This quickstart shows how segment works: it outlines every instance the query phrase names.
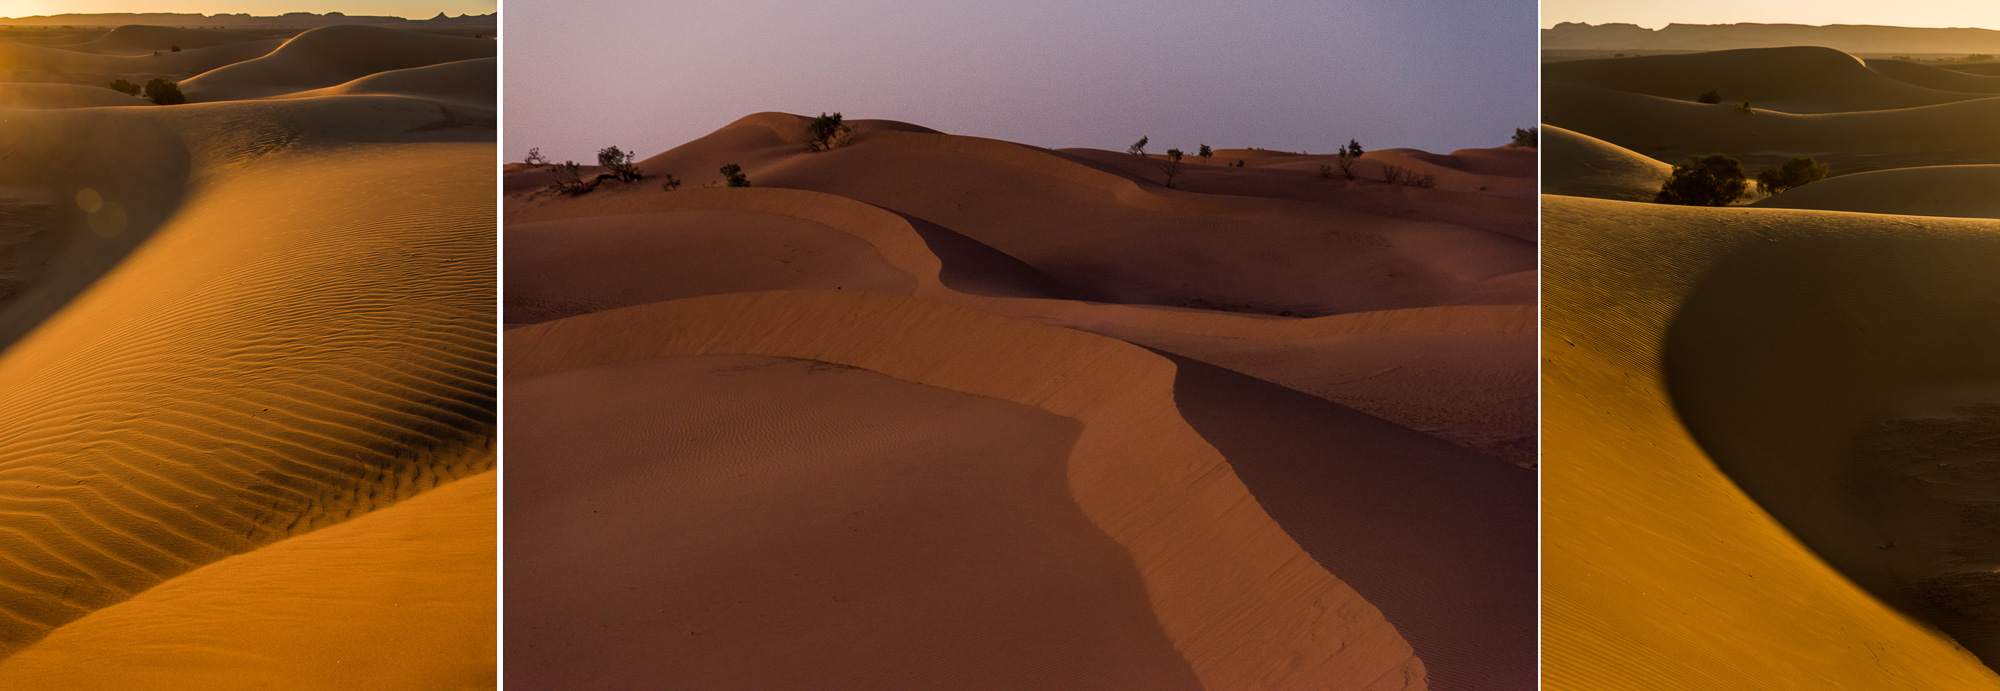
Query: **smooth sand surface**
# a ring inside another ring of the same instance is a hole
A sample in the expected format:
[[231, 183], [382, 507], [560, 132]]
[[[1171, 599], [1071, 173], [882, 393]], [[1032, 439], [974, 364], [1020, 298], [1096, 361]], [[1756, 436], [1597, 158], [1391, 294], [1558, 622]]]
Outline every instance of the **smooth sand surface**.
[[[1991, 220], [1992, 165], [1949, 165], [1969, 161], [1996, 162], [1991, 98], [1897, 109], [1797, 115], [1763, 110], [1748, 114], [1643, 95], [1609, 82], [1594, 87], [1550, 82], [1544, 111], [1586, 135], [1625, 145], [1669, 142], [1639, 153], [1717, 151], [1742, 158], [1753, 175], [1763, 163], [1808, 154], [1832, 165], [1834, 176], [1737, 208], [1699, 208], [1553, 195], [1545, 197], [1544, 390], [1544, 680], [1550, 689], [1866, 688], [1882, 689], [1989, 688], [1999, 684], [2000, 629], [1990, 508], [2000, 499], [1995, 412], [2000, 405], [2000, 221]], [[1552, 150], [1548, 168], [1577, 178], [1602, 153]], [[1936, 74], [1870, 65], [1870, 71], [1947, 86]], [[1868, 100], [1868, 81], [1848, 79], [1855, 100]], [[1854, 69], [1830, 59], [1825, 84]], [[1727, 57], [1800, 55], [1733, 50]], [[1764, 65], [1739, 63], [1751, 75]]]
[[[1435, 189], [1322, 179], [1317, 166], [1331, 158], [1244, 151], [1245, 169], [1188, 162], [1170, 190], [1155, 159], [1091, 150], [1046, 150], [884, 121], [858, 121], [852, 146], [806, 154], [801, 117], [766, 112], [644, 161], [641, 182], [602, 181], [580, 197], [548, 193], [548, 168], [507, 166], [507, 310], [514, 461], [510, 523], [538, 527], [508, 534], [510, 632], [510, 672], [563, 688], [634, 684], [681, 688], [767, 688], [826, 678], [835, 686], [1531, 689], [1533, 685], [1533, 150], [1370, 153], [1363, 174], [1391, 164], [1436, 172]], [[729, 162], [740, 163], [756, 187], [706, 189]], [[659, 188], [666, 173], [685, 181], [677, 192]]]
[[1550, 194], [1631, 201], [1651, 202], [1671, 173], [1672, 166], [1602, 140], [1552, 125], [1541, 127], [1541, 147], [1546, 157], [1542, 178], [1543, 192]]
[[[130, 688], [174, 681], [225, 688], [490, 688], [494, 675], [491, 470], [494, 464], [494, 269], [490, 171], [493, 131], [450, 114], [482, 112], [464, 102], [380, 95], [156, 106], [116, 94], [131, 106], [9, 111], [1, 140], [12, 169], [0, 186], [0, 378], [0, 560], [0, 685], [29, 688]], [[113, 74], [90, 74], [103, 60], [156, 60], [69, 51], [77, 59], [51, 75], [106, 84]], [[242, 40], [172, 55], [251, 44]], [[32, 46], [59, 58], [60, 46]]]

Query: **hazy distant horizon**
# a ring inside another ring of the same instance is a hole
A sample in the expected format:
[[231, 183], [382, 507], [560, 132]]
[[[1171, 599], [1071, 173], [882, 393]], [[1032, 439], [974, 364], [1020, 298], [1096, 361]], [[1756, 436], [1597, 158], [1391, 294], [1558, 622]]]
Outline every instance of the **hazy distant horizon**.
[[842, 113], [849, 118], [898, 120], [949, 132], [1045, 146], [1121, 149], [1145, 135], [1151, 150], [1248, 147], [1326, 153], [1355, 138], [1371, 149], [1410, 147], [1438, 152], [1505, 145], [1516, 128], [1536, 125], [1537, 5], [1531, 0], [1466, 4], [1441, 0], [1416, 0], [1392, 5], [1354, 0], [1279, 0], [1258, 6], [1112, 0], [1083, 7], [1055, 0], [1011, 2], [859, 0], [834, 7], [778, 0], [655, 2], [621, 0], [583, 5], [523, 0], [509, 4], [504, 156], [517, 161], [533, 146], [554, 159], [593, 160], [596, 149], [614, 144], [648, 158], [755, 112]]
[[1989, 0], [1949, 0], [1941, 2], [1883, 3], [1878, 0], [1770, 0], [1748, 4], [1735, 0], [1678, 0], [1669, 3], [1658, 0], [1544, 0], [1540, 26], [1547, 29], [1561, 23], [1630, 24], [1657, 30], [1669, 24], [1727, 24], [1748, 23], [1826, 25], [1871, 25], [1913, 28], [1978, 28], [2000, 30], [2000, 3]]
[[153, 0], [18, 0], [0, 4], [0, 12], [6, 12], [5, 19], [65, 14], [180, 13], [209, 15], [246, 13], [258, 16], [277, 16], [292, 12], [308, 12], [319, 14], [333, 12], [361, 16], [398, 16], [413, 19], [430, 19], [441, 12], [450, 16], [491, 14], [497, 12], [498, 0], [357, 0], [353, 2], [302, 2], [279, 0], [220, 0], [210, 3], [186, 4]]

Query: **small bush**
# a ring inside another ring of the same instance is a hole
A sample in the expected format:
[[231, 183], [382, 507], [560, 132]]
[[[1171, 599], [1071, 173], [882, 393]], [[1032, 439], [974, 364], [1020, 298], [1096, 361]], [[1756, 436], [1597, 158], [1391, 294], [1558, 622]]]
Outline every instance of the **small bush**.
[[1687, 164], [1675, 166], [1655, 198], [1656, 203], [1719, 207], [1728, 205], [1744, 195], [1748, 188], [1746, 175], [1739, 161], [1723, 153], [1692, 157]]
[[1149, 141], [1149, 137], [1143, 137], [1128, 148], [1128, 153], [1136, 155], [1145, 155], [1145, 148]]
[[1829, 168], [1808, 156], [1793, 157], [1781, 166], [1761, 172], [1756, 178], [1758, 190], [1765, 194], [1776, 194], [1792, 188], [1825, 179], [1829, 172]]
[[830, 115], [823, 113], [807, 123], [806, 128], [809, 139], [808, 152], [819, 152], [846, 145], [851, 142], [852, 129], [843, 123], [843, 116], [838, 111]]
[[1382, 168], [1383, 182], [1390, 184], [1406, 184], [1411, 174], [1410, 170], [1391, 164], [1384, 164]]
[[1517, 128], [1514, 133], [1512, 140], [1514, 145], [1530, 148], [1538, 148], [1538, 128], [1527, 128], [1525, 129]]
[[1203, 160], [1203, 164], [1206, 165], [1208, 161], [1212, 156], [1213, 152], [1210, 146], [1206, 144], [1199, 145], [1197, 155]]
[[1335, 163], [1342, 174], [1347, 180], [1352, 181], [1356, 179], [1355, 167], [1363, 154], [1362, 148], [1356, 140], [1351, 139], [1349, 143], [1340, 148]]
[[558, 192], [573, 195], [580, 194], [589, 189], [582, 178], [579, 164], [573, 161], [567, 161], [563, 164], [553, 167], [551, 189]]
[[1165, 174], [1167, 187], [1173, 187], [1173, 179], [1180, 173], [1183, 157], [1183, 152], [1176, 148], [1170, 148], [1166, 154], [1166, 160], [1161, 163], [1161, 168]]
[[1243, 159], [1238, 159], [1233, 163], [1233, 167], [1241, 168], [1245, 167], [1245, 163]]
[[1714, 90], [1710, 90], [1701, 94], [1697, 99], [1697, 103], [1708, 104], [1719, 104], [1721, 101], [1721, 97], [1718, 91]]
[[170, 52], [181, 52], [182, 48], [177, 45], [170, 45]]
[[1334, 166], [1327, 164], [1323, 164], [1318, 167], [1319, 174], [1322, 178], [1329, 179], [1334, 179]]
[[726, 186], [731, 187], [750, 187], [751, 185], [746, 175], [742, 173], [741, 165], [731, 163], [723, 166], [719, 170], [725, 176]]
[[1732, 107], [1735, 111], [1746, 114], [1754, 114], [1754, 109], [1749, 102], [1746, 101], [1733, 106]]
[[147, 82], [143, 89], [146, 98], [159, 105], [174, 105], [186, 103], [186, 99], [174, 82], [161, 78], [153, 78]]
[[1991, 54], [1970, 54], [1964, 58], [1965, 61], [1970, 62], [1986, 62], [1995, 60], [1995, 56]]
[[114, 90], [128, 95], [139, 96], [142, 87], [140, 85], [121, 78], [110, 83], [110, 88]]
[[599, 150], [598, 159], [600, 165], [608, 169], [615, 179], [622, 182], [630, 182], [640, 180], [643, 176], [634, 162], [636, 154], [632, 152], [625, 152], [615, 145]]
[[531, 148], [524, 160], [524, 163], [536, 167], [546, 166], [550, 163], [540, 152], [538, 147]]
[[670, 174], [665, 174], [661, 185], [664, 191], [671, 192], [677, 190], [681, 183], [681, 181]]

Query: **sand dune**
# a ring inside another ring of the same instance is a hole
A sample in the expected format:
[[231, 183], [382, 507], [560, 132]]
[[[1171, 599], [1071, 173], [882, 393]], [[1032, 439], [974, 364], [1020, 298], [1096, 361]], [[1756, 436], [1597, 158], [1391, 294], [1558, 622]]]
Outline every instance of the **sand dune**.
[[265, 42], [271, 38], [265, 35], [217, 30], [154, 26], [127, 25], [114, 28], [100, 36], [85, 41], [59, 44], [63, 49], [89, 53], [132, 56], [171, 52], [176, 46], [183, 50], [250, 42]]
[[[1543, 69], [1544, 80], [1611, 89], [1692, 102], [1709, 90], [1718, 92], [1723, 102], [1712, 107], [1718, 110], [1746, 101], [1757, 107], [1789, 113], [1819, 113], [1898, 109], [1952, 102], [1980, 97], [1975, 94], [1918, 85], [1907, 80], [1889, 77], [1857, 58], [1827, 47], [1757, 48], [1753, 49], [1547, 63]], [[1906, 77], [1917, 70], [1898, 70]], [[1958, 75], [1960, 84], [1971, 77]]]
[[1672, 166], [1610, 143], [1557, 126], [1544, 125], [1541, 134], [1541, 147], [1547, 156], [1542, 175], [1543, 190], [1550, 194], [1632, 201], [1651, 201], [1669, 176]]
[[[516, 679], [743, 688], [816, 684], [1013, 687], [1525, 689], [1533, 686], [1533, 472], [1533, 382], [1532, 151], [1379, 152], [1368, 160], [1439, 170], [1437, 189], [1320, 178], [1315, 157], [1261, 156], [1241, 170], [1191, 163], [1168, 189], [1154, 159], [1090, 150], [1050, 151], [886, 121], [858, 121], [852, 146], [805, 154], [801, 117], [762, 113], [639, 163], [649, 177], [634, 184], [605, 180], [580, 197], [548, 193], [548, 168], [508, 166], [506, 314], [510, 343], [511, 486], [537, 488], [511, 498], [510, 546], [509, 626]], [[1286, 244], [1328, 248], [1363, 256], [1325, 268], [1282, 255]], [[742, 164], [755, 187], [703, 189], [723, 163]], [[593, 471], [549, 462], [586, 447]], [[685, 181], [677, 192], [658, 187], [667, 173]]]
[[[492, 131], [451, 116], [479, 108], [406, 96], [359, 95], [156, 107], [118, 94], [129, 106], [10, 112], [0, 142], [11, 162], [0, 188], [0, 401], [0, 537], [0, 686], [124, 689], [175, 681], [302, 687], [479, 687], [493, 683], [492, 577], [491, 494], [495, 424], [491, 181]], [[153, 60], [70, 52], [88, 67], [99, 60]], [[392, 653], [394, 661], [360, 668], [353, 661]], [[420, 614], [403, 597], [435, 602]]]
[[1864, 61], [1872, 71], [1898, 80], [1927, 88], [1976, 94], [2000, 94], [2000, 76], [1982, 75], [1964, 67], [1949, 69], [1945, 67], [1894, 60], [1877, 59]]
[[[1549, 197], [1545, 372], [1545, 680], [1552, 689], [1653, 688], [1981, 688], [2000, 681], [1969, 652], [1884, 603], [1885, 594], [1842, 563], [1842, 552], [1884, 561], [1938, 553], [1882, 508], [1834, 519], [1834, 510], [1891, 500], [1901, 491], [1869, 474], [1936, 464], [1900, 465], [1837, 446], [1877, 423], [1893, 423], [1897, 397], [1993, 376], [1992, 350], [1970, 351], [1964, 329], [1993, 329], [1991, 264], [2000, 257], [2000, 226], [1986, 222], [1755, 209], [1711, 210]], [[1843, 473], [1852, 484], [1815, 479], [1812, 472]], [[1882, 518], [1864, 531], [1848, 527], [1871, 516]]]
[[1791, 190], [1756, 202], [1755, 206], [1772, 208], [1803, 209], [1889, 214], [2000, 219], [2000, 197], [1993, 192], [2000, 189], [2000, 165], [1968, 165], [1964, 166], [1932, 166], [1878, 171], [1835, 177]]
[[289, 98], [307, 98], [336, 95], [392, 94], [476, 104], [491, 104], [497, 96], [498, 58], [479, 58], [376, 73], [336, 86], [285, 95]]
[[[1550, 146], [1551, 191], [1584, 194], [1608, 185], [1641, 192], [1636, 180], [1592, 164], [1616, 153], [1605, 140], [1661, 159], [1716, 151], [1740, 158], [1752, 172], [1799, 154], [1831, 164], [1834, 175], [1739, 208], [1700, 208], [1559, 196], [1545, 196], [1544, 425], [1548, 434], [1544, 486], [1544, 680], [1550, 689], [1864, 688], [1879, 689], [1988, 688], [2000, 683], [2000, 612], [1987, 605], [1997, 595], [1989, 517], [2000, 490], [1990, 469], [2000, 407], [2000, 286], [1990, 268], [2000, 259], [2000, 222], [1957, 217], [1992, 217], [2000, 98], [1984, 97], [1973, 78], [1906, 63], [1870, 62], [1870, 73], [1980, 98], [1920, 107], [1800, 115], [1761, 110], [1745, 113], [1658, 98], [1608, 78], [1596, 86], [1547, 83], [1545, 114], [1590, 147]], [[1824, 103], [1849, 98], [1861, 109], [1880, 96], [1878, 85], [1833, 57], [1818, 70]], [[1726, 55], [1748, 76], [1779, 68], [1807, 84], [1797, 62], [1768, 65], [1739, 50]], [[1707, 65], [1718, 57], [1702, 53], [1655, 65]]]
[[367, 26], [330, 26], [302, 32], [264, 56], [208, 71], [188, 80], [181, 86], [191, 101], [234, 100], [263, 97], [333, 86], [382, 72], [460, 61], [494, 57], [498, 46], [490, 40], [436, 35]]

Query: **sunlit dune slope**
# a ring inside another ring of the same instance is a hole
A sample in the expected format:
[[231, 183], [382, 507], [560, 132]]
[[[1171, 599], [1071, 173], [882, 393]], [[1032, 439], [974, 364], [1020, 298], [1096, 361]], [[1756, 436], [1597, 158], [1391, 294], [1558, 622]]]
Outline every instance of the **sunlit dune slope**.
[[1888, 77], [1926, 88], [1975, 94], [2000, 94], [2000, 76], [1981, 74], [1968, 70], [1962, 71], [1939, 66], [1896, 60], [1873, 59], [1864, 61], [1871, 70]]
[[191, 101], [212, 101], [256, 98], [334, 86], [376, 73], [496, 56], [497, 45], [493, 40], [447, 36], [360, 25], [319, 27], [299, 34], [264, 56], [211, 70], [187, 80], [180, 86]]
[[[332, 679], [465, 679], [465, 670], [491, 666], [491, 637], [461, 628], [479, 616], [413, 618], [401, 607], [340, 607], [319, 597], [358, 597], [374, 584], [416, 594], [439, 576], [420, 560], [349, 565], [369, 573], [352, 588], [202, 592], [284, 580], [305, 584], [334, 572], [288, 542], [493, 468], [494, 392], [491, 130], [446, 124], [439, 103], [407, 97], [343, 96], [305, 100], [8, 113], [15, 157], [70, 164], [35, 168], [8, 181], [22, 219], [45, 218], [21, 252], [40, 259], [0, 316], [7, 338], [0, 359], [0, 557], [0, 654], [25, 654], [53, 631], [105, 612], [39, 659], [65, 674], [130, 672], [133, 680], [202, 655], [297, 655], [270, 663], [261, 680], [290, 687]], [[381, 650], [360, 631], [374, 627], [437, 643], [431, 653], [349, 676], [321, 676], [340, 651]], [[153, 660], [127, 670], [93, 670], [75, 657], [93, 641], [145, 635], [157, 647], [168, 630], [184, 648], [129, 651]], [[465, 558], [458, 570], [477, 559], [478, 534], [462, 532], [436, 536]], [[474, 579], [460, 583], [454, 607], [492, 606]], [[200, 596], [218, 605], [188, 604], [199, 625], [153, 620]], [[43, 680], [34, 670], [6, 666], [14, 681]], [[348, 618], [336, 626], [314, 620], [332, 608]], [[452, 500], [477, 521], [477, 498]]]
[[[1992, 596], [1991, 586], [1965, 570], [1983, 571], [1980, 540], [1950, 526], [1973, 517], [1996, 490], [1985, 457], [1964, 450], [1991, 435], [1992, 384], [2000, 370], [1990, 345], [2000, 327], [2000, 289], [1990, 269], [2000, 258], [2000, 224], [1978, 221], [1763, 209], [1704, 209], [1550, 196], [1546, 201], [1547, 275], [1544, 309], [1544, 679], [1549, 689], [1867, 688], [1872, 689], [1988, 688], [2000, 680], [1971, 653], [1914, 616], [1940, 626], [1974, 651], [1990, 649], [1992, 631], [1953, 617], [1951, 608]], [[1951, 549], [1972, 561], [1952, 564]], [[1949, 501], [1924, 503], [1925, 491]]]
[[287, 98], [306, 98], [334, 95], [393, 94], [484, 105], [489, 109], [497, 97], [498, 57], [464, 60], [376, 73], [335, 86], [286, 95]]
[[495, 686], [493, 601], [496, 554], [495, 473], [485, 472], [341, 524], [208, 565], [83, 618], [0, 664], [0, 687], [111, 690], [143, 688], [258, 688], [279, 681], [289, 689], [491, 689]]
[[1546, 125], [1541, 128], [1541, 148], [1544, 153], [1542, 180], [1543, 189], [1551, 194], [1632, 201], [1651, 201], [1669, 176], [1672, 166], [1596, 138], [1559, 127]]
[[2000, 219], [2000, 164], [1904, 168], [1839, 176], [1796, 188], [1756, 202], [1752, 206], [1791, 209], [1809, 209], [1903, 215]]
[[[1036, 408], [980, 423], [1071, 430], [1043, 443], [1041, 454], [1068, 452], [1066, 466], [1056, 466], [1083, 521], [1038, 513], [1043, 529], [1067, 534], [1062, 540], [1100, 554], [1108, 545], [1091, 536], [1091, 525], [1128, 554], [1158, 627], [1200, 683], [1209, 688], [1279, 687], [1423, 688], [1423, 666], [1376, 609], [1323, 570], [1260, 510], [1226, 463], [1173, 409], [1174, 364], [1137, 347], [1082, 333], [906, 298], [860, 291], [750, 293], [676, 301], [596, 313], [519, 329], [510, 334], [510, 378], [529, 387], [565, 374], [612, 367], [591, 380], [647, 375], [638, 363], [676, 355], [737, 354], [806, 359], [863, 369], [918, 385], [1007, 402]], [[508, 505], [513, 516], [554, 516], [550, 509], [605, 499], [591, 474], [557, 473], [544, 459], [528, 494]], [[540, 577], [563, 562], [538, 558], [514, 545], [524, 575], [510, 579], [510, 597], [533, 601], [565, 596], [567, 579]], [[806, 672], [772, 657], [753, 665], [712, 662], [741, 686]], [[588, 645], [574, 650], [556, 636], [511, 657], [530, 675], [533, 661], [618, 650]], [[871, 665], [924, 670], [885, 657], [919, 642], [841, 634], [874, 655]], [[1090, 671], [1088, 664], [1042, 666], [1046, 653], [1013, 663], [1047, 682]], [[976, 603], [981, 586], [1013, 579], [926, 580], [927, 588], [950, 587]], [[777, 650], [753, 631], [732, 636], [737, 651]], [[1126, 612], [1099, 611], [1123, 630], [1141, 632], [1149, 623]], [[1074, 610], [1050, 602], [1029, 609], [1033, 619], [1062, 618]], [[839, 494], [907, 493], [904, 483], [936, 481], [890, 478], [881, 488]], [[729, 560], [757, 575], [777, 552]], [[1042, 483], [1036, 493], [1060, 507], [1062, 486]], [[869, 606], [868, 587], [851, 587], [855, 606]], [[725, 467], [680, 470], [715, 478]], [[1019, 530], [980, 537], [979, 548]], [[992, 642], [979, 645], [978, 657], [993, 657]], [[620, 443], [626, 454], [652, 452]], [[1037, 559], [1021, 559], [1023, 568], [1038, 568]], [[800, 531], [797, 524], [766, 529]], [[974, 467], [950, 472], [996, 472]]]
[[1757, 166], [1773, 165], [1799, 152], [1845, 164], [1844, 171], [1930, 164], [1990, 162], [2000, 153], [2000, 129], [1991, 125], [2000, 119], [2000, 97], [1893, 110], [1798, 115], [1759, 109], [1746, 114], [1726, 104], [1708, 105], [1561, 82], [1547, 82], [1543, 88], [1543, 116], [1545, 123], [1588, 135], [1649, 156], [1677, 161], [1692, 153], [1726, 152]]
[[[1795, 47], [1750, 49], [1559, 62], [1543, 65], [1544, 80], [1636, 93], [1691, 102], [1710, 90], [1717, 91], [1722, 101], [1715, 109], [1747, 101], [1754, 106], [1790, 113], [1820, 113], [1895, 109], [1937, 104], [1980, 97], [1955, 89], [1921, 86], [1908, 80], [1888, 77], [1853, 56], [1825, 47]], [[1956, 75], [1960, 84], [1972, 79], [1965, 75]], [[1904, 76], [1917, 70], [1900, 70]]]
[[111, 80], [121, 78], [141, 83], [154, 76], [178, 80], [222, 67], [266, 55], [283, 43], [282, 39], [262, 38], [258, 40], [217, 42], [211, 45], [173, 52], [168, 45], [160, 47], [156, 56], [150, 50], [144, 53], [114, 54], [73, 50], [71, 46], [55, 45], [33, 45], [10, 40], [0, 40], [0, 74], [9, 75], [8, 81], [68, 83], [94, 87], [106, 87]]

